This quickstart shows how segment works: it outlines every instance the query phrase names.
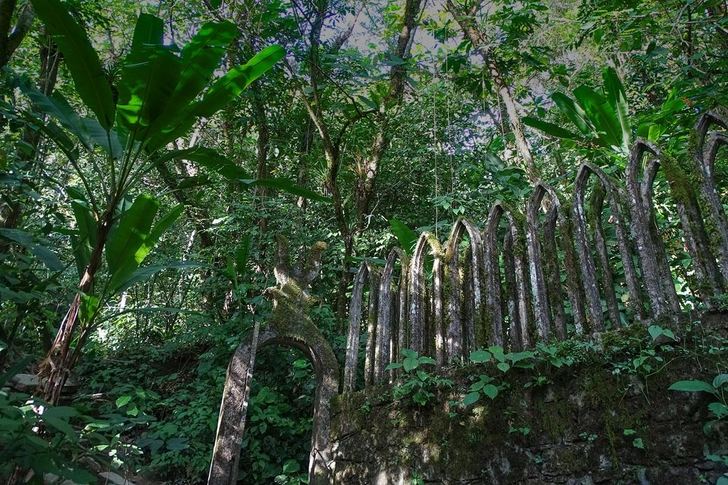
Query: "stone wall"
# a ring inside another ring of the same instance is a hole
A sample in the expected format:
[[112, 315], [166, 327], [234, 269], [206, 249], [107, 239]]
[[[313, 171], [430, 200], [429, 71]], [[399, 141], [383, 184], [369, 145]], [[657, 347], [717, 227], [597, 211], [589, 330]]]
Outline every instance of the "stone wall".
[[[512, 369], [505, 380], [510, 388], [503, 391], [492, 401], [486, 398], [466, 408], [459, 404], [474, 375], [499, 371], [481, 366], [455, 367], [443, 370], [453, 381], [452, 388], [439, 390], [424, 407], [408, 399], [394, 400], [391, 386], [383, 386], [345, 395], [332, 401], [332, 431], [336, 484], [529, 484], [552, 483], [577, 484], [714, 484], [728, 468], [706, 458], [706, 452], [728, 454], [728, 426], [720, 422], [709, 437], [703, 433], [703, 426], [710, 418], [707, 405], [715, 400], [710, 394], [668, 391], [668, 387], [677, 380], [698, 379], [710, 382], [721, 367], [725, 372], [725, 354], [707, 360], [690, 351], [701, 338], [699, 332], [677, 346], [656, 347], [656, 355], [665, 361], [650, 371], [621, 369], [617, 374], [615, 365], [598, 359], [563, 368], [548, 367], [538, 370]], [[537, 371], [547, 376], [549, 384], [525, 387]], [[632, 358], [628, 353], [623, 357], [628, 368]], [[617, 336], [625, 342], [631, 342], [627, 336]]]

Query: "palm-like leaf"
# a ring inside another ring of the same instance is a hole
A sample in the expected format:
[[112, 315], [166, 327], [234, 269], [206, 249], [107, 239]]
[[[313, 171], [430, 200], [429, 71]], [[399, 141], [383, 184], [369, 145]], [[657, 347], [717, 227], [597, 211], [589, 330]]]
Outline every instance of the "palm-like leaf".
[[48, 33], [52, 35], [59, 49], [63, 53], [66, 64], [72, 76], [77, 92], [86, 105], [92, 111], [103, 128], [109, 131], [114, 121], [115, 109], [111, 87], [102, 67], [98, 55], [91, 45], [85, 32], [74, 20], [60, 1], [56, 0], [31, 0], [36, 13], [46, 26]]

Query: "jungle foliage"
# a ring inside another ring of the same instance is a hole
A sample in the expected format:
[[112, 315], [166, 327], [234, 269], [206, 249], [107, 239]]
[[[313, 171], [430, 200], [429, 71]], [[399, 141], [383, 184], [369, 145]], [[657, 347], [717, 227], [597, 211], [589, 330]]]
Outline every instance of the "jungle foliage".
[[[458, 217], [484, 222], [493, 201], [517, 202], [530, 195], [534, 175], [565, 192], [580, 162], [588, 159], [612, 175], [622, 173], [625, 153], [636, 136], [657, 142], [675, 158], [688, 151], [691, 127], [698, 114], [727, 104], [728, 12], [724, 1], [550, 0], [452, 0], [447, 6], [425, 1], [203, 1], [138, 3], [125, 0], [2, 0], [0, 8], [0, 385], [22, 370], [49, 378], [36, 393], [0, 390], [0, 478], [13, 480], [50, 473], [85, 484], [94, 480], [89, 463], [95, 462], [130, 477], [140, 474], [159, 481], [202, 483], [209, 465], [226, 364], [242, 337], [271, 314], [264, 290], [274, 284], [275, 236], [285, 235], [297, 249], [322, 239], [328, 246], [311, 316], [343, 361], [346, 301], [355, 264], [365, 258], [376, 263], [399, 241], [407, 252], [420, 231], [445, 235]], [[240, 479], [247, 483], [305, 483], [314, 384], [310, 363], [294, 351], [266, 349], [259, 357], [248, 417]], [[413, 384], [399, 393], [425, 405], [432, 386], [447, 385], [418, 367], [429, 363], [424, 356], [411, 355], [402, 364]], [[678, 221], [669, 214], [666, 182], [657, 180], [655, 199], [661, 232], [668, 244], [680, 244]], [[467, 400], [494, 399], [500, 383], [484, 378], [473, 383]], [[678, 285], [690, 278], [690, 260], [670, 261]], [[723, 383], [681, 384], [675, 389], [724, 393]], [[525, 165], [517, 127], [522, 128], [534, 167]], [[722, 157], [714, 168], [723, 191], [727, 168]], [[68, 377], [79, 387], [61, 394]], [[689, 307], [692, 295], [686, 290], [679, 295]], [[524, 359], [498, 360], [509, 367]]]

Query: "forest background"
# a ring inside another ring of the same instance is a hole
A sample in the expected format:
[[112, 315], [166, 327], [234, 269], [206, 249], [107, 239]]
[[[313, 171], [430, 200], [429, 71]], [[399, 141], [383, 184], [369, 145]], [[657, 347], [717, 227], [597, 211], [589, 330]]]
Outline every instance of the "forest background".
[[[0, 155], [0, 367], [5, 379], [28, 365], [50, 378], [40, 395], [56, 407], [42, 419], [48, 433], [41, 439], [32, 429], [40, 419], [22, 393], [0, 393], [0, 472], [7, 477], [31, 469], [88, 482], [84, 456], [124, 472], [180, 483], [203, 482], [209, 464], [226, 365], [242, 337], [271, 314], [264, 290], [274, 284], [277, 236], [286, 236], [294, 253], [323, 240], [327, 245], [311, 317], [343, 360], [348, 293], [354, 270], [363, 258], [383, 258], [393, 245], [410, 243], [420, 231], [432, 231], [442, 240], [459, 216], [481, 223], [496, 199], [519, 205], [539, 179], [568, 195], [578, 164], [587, 159], [609, 174], [620, 175], [630, 143], [639, 135], [676, 157], [687, 154], [690, 128], [699, 114], [726, 104], [728, 22], [726, 2], [714, 0], [457, 1], [205, 1], [173, 2], [0, 0], [0, 36], [2, 151]], [[240, 476], [247, 483], [304, 483], [314, 383], [309, 362], [293, 350], [265, 349], [259, 355], [249, 411]], [[689, 257], [671, 260], [677, 281], [689, 270]], [[60, 395], [68, 376], [78, 386], [72, 397]], [[663, 218], [661, 229], [668, 239], [679, 231]], [[725, 165], [716, 163], [716, 178], [725, 179]]]

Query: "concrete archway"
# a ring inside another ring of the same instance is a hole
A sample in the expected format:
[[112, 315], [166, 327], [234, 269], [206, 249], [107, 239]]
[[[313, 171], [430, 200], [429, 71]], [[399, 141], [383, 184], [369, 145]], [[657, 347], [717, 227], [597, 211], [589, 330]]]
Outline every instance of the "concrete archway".
[[321, 252], [325, 246], [321, 243], [315, 245], [303, 270], [291, 271], [288, 259], [288, 252], [285, 240], [279, 240], [279, 258], [281, 262], [276, 268], [276, 276], [279, 286], [266, 292], [274, 298], [273, 316], [265, 325], [254, 330], [237, 348], [228, 367], [225, 386], [208, 480], [208, 485], [236, 485], [239, 459], [256, 353], [259, 348], [272, 345], [278, 345], [300, 349], [313, 365], [316, 381], [311, 449], [309, 460], [309, 484], [320, 485], [331, 483], [333, 464], [330, 443], [330, 425], [329, 402], [339, 391], [339, 368], [334, 352], [308, 316], [311, 299], [306, 291], [316, 274]]

